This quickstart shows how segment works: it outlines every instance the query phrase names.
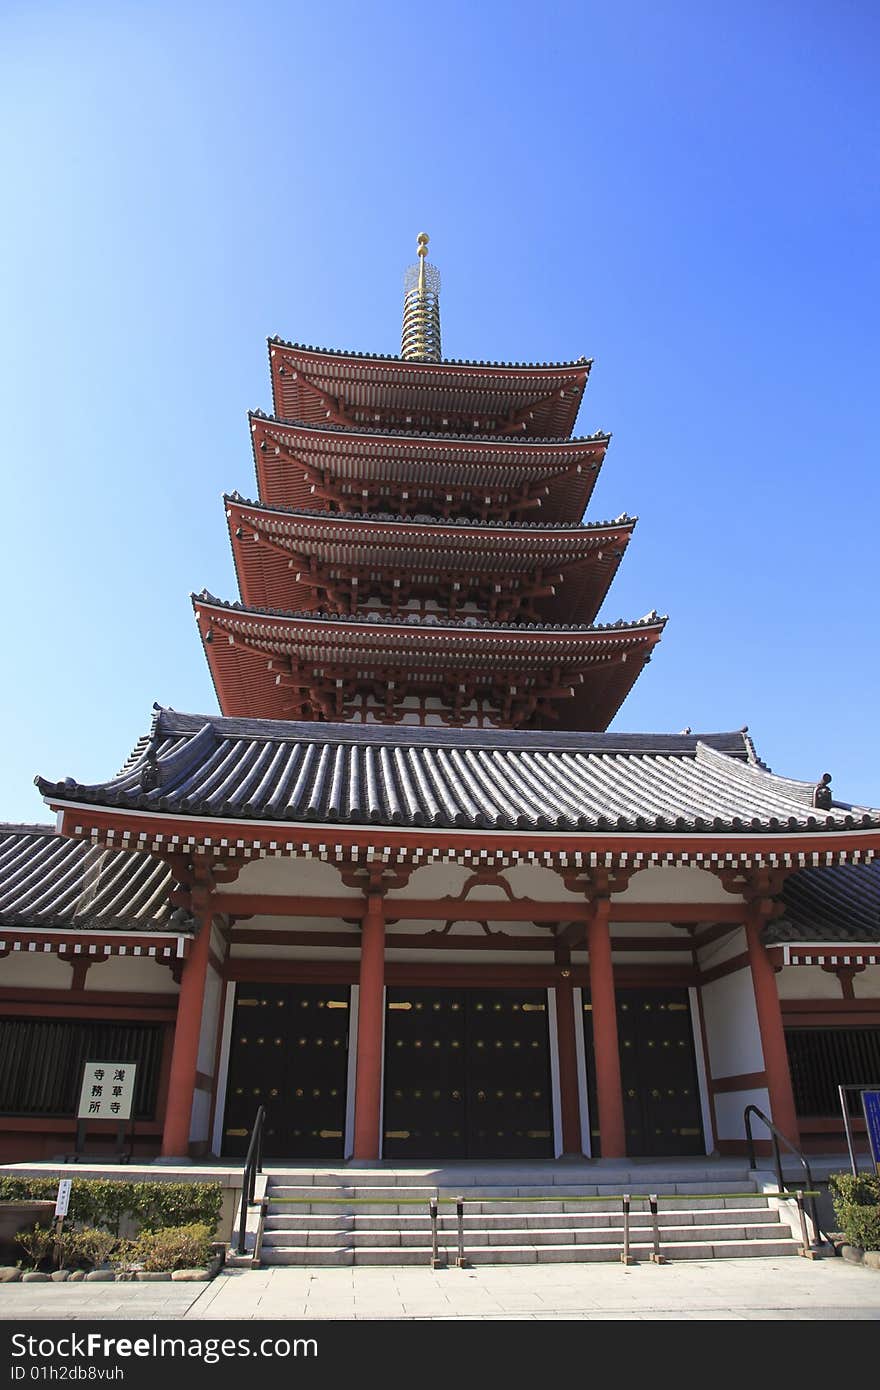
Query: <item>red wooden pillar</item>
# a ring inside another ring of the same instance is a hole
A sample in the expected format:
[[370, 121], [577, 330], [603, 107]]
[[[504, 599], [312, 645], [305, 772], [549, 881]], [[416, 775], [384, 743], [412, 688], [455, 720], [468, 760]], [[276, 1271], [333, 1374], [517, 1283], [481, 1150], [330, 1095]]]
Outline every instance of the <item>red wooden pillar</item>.
[[385, 920], [383, 898], [380, 892], [369, 892], [362, 927], [358, 1013], [356, 1081], [353, 1158], [359, 1160], [378, 1160], [380, 1156], [380, 1133], [384, 991]]
[[606, 897], [594, 900], [593, 914], [588, 923], [587, 940], [588, 945], [598, 1116], [602, 1158], [617, 1158], [626, 1156], [626, 1145], [614, 982], [609, 924], [610, 902]]
[[556, 1017], [562, 1140], [562, 1151], [564, 1155], [582, 1155], [579, 1088], [578, 1084], [573, 991], [570, 969], [564, 969], [556, 985]]
[[210, 950], [212, 917], [209, 911], [204, 916], [183, 968], [178, 1003], [161, 1151], [162, 1157], [188, 1157], [190, 1125], [196, 1078], [205, 989]]
[[775, 971], [761, 937], [765, 919], [757, 909], [752, 909], [746, 922], [747, 944], [770, 1101], [771, 1118], [786, 1137], [795, 1145], [799, 1145], [800, 1139], [781, 1011], [775, 977]]

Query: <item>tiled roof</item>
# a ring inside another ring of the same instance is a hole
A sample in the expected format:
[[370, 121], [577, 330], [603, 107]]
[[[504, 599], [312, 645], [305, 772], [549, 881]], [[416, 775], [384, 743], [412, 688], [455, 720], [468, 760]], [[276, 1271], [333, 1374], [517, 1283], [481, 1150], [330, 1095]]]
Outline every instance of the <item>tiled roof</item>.
[[880, 859], [868, 864], [849, 864], [820, 868], [806, 868], [788, 877], [783, 888], [784, 916], [769, 923], [764, 934], [767, 942], [880, 942]]
[[191, 932], [193, 919], [183, 909], [175, 909], [170, 902], [171, 872], [166, 862], [146, 854], [95, 847], [84, 841], [59, 837], [51, 825], [0, 825], [0, 926], [36, 926], [79, 929]]
[[116, 778], [97, 785], [36, 780], [46, 799], [186, 815], [279, 821], [506, 830], [709, 832], [785, 832], [880, 827], [880, 812], [838, 806], [814, 807], [815, 784], [775, 776], [756, 760], [747, 734], [693, 735], [644, 735], [421, 728], [306, 723], [188, 715], [157, 707], [148, 751]]

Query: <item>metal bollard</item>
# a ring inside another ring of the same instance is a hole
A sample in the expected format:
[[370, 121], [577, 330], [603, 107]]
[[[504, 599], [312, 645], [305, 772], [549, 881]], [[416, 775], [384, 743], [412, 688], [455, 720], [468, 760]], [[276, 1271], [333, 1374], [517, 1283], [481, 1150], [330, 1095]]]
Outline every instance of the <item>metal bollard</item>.
[[431, 1238], [432, 1246], [430, 1263], [432, 1268], [437, 1268], [440, 1263], [438, 1249], [438, 1202], [436, 1197], [429, 1200], [429, 1207], [431, 1226]]
[[621, 1262], [626, 1266], [632, 1265], [636, 1262], [630, 1253], [630, 1211], [631, 1199], [629, 1193], [622, 1196], [623, 1226], [623, 1248], [621, 1254]]
[[798, 1254], [805, 1258], [812, 1259], [818, 1258], [818, 1253], [811, 1245], [808, 1235], [804, 1204], [804, 1194], [803, 1190], [798, 1190], [795, 1195], [798, 1211], [801, 1234], [801, 1247]]
[[457, 1267], [461, 1268], [466, 1266], [466, 1262], [464, 1251], [464, 1229], [463, 1225], [464, 1215], [464, 1200], [463, 1196], [458, 1196], [456, 1200], [457, 1228], [458, 1246]]
[[661, 1255], [660, 1244], [658, 1209], [658, 1199], [656, 1194], [649, 1195], [649, 1204], [652, 1221], [653, 1233], [653, 1250], [650, 1257], [651, 1262], [658, 1264], [663, 1264], [669, 1262]]

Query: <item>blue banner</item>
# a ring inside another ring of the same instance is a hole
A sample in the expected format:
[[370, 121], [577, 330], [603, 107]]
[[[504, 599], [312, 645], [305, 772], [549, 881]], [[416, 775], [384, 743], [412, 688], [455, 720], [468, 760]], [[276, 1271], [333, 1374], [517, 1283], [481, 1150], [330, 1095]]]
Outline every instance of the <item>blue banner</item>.
[[862, 1103], [866, 1122], [867, 1134], [872, 1155], [876, 1170], [880, 1174], [880, 1091], [876, 1090], [862, 1091]]

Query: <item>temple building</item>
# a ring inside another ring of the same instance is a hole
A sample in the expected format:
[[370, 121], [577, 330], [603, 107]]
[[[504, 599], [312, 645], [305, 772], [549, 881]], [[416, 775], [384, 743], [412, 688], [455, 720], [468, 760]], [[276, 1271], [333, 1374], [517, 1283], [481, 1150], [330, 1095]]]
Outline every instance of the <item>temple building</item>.
[[191, 602], [222, 713], [188, 714], [158, 705], [119, 772], [99, 784], [36, 779], [58, 825], [0, 826], [0, 1100], [5, 1161], [70, 1152], [83, 1060], [106, 1055], [138, 1063], [134, 1146], [138, 1155], [242, 1157], [258, 1106], [267, 1106], [266, 1157], [291, 1162], [658, 1157], [744, 1153], [743, 1108], [757, 1103], [796, 1144], [824, 1153], [843, 1143], [836, 1085], [880, 1077], [880, 811], [836, 800], [828, 776], [800, 781], [772, 773], [747, 732], [638, 734], [607, 731], [663, 636], [662, 615], [598, 621], [637, 524], [632, 516], [584, 520], [610, 442], [607, 433], [574, 434], [592, 362], [524, 364], [447, 360], [441, 356], [440, 282], [423, 233], [406, 279], [401, 355], [363, 354], [268, 341], [274, 410], [249, 415], [256, 497], [231, 492], [223, 498], [239, 598], [229, 602], [202, 590]]

